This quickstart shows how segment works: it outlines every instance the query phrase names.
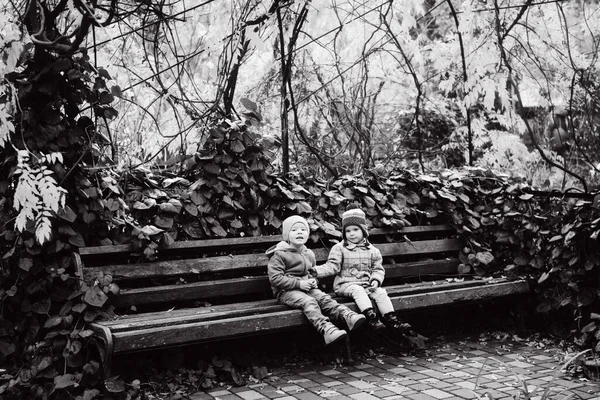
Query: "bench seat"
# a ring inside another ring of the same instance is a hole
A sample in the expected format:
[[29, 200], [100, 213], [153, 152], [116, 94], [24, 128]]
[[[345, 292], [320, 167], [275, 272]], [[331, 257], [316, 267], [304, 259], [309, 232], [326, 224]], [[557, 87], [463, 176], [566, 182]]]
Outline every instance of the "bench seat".
[[[130, 246], [106, 246], [81, 248], [78, 263], [81, 275], [87, 280], [99, 273], [110, 274], [121, 288], [121, 293], [112, 300], [121, 315], [112, 320], [94, 322], [91, 326], [103, 344], [101, 351], [105, 366], [110, 366], [112, 355], [143, 350], [225, 339], [303, 326], [309, 324], [300, 310], [293, 310], [277, 303], [272, 294], [266, 273], [267, 257], [264, 252], [267, 248], [281, 240], [280, 236], [215, 239], [201, 241], [177, 242], [168, 248], [160, 249], [158, 259], [152, 262], [132, 263]], [[386, 271], [384, 286], [398, 312], [492, 299], [529, 293], [529, 286], [526, 280], [501, 278], [483, 279], [473, 276], [458, 276], [458, 253], [462, 246], [452, 227], [447, 225], [406, 227], [400, 230], [375, 229], [370, 232], [370, 240], [381, 250]], [[326, 260], [331, 243], [312, 244], [319, 265]], [[348, 299], [333, 297], [357, 311], [356, 306]], [[326, 279], [323, 283], [330, 292], [332, 279]], [[134, 307], [138, 313], [128, 313]]]

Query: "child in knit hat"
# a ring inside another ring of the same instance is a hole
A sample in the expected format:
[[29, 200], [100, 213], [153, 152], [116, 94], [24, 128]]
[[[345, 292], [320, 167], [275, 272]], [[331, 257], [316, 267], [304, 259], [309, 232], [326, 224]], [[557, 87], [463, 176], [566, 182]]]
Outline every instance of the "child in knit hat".
[[283, 221], [282, 230], [283, 240], [268, 250], [267, 254], [271, 256], [268, 263], [268, 274], [273, 293], [279, 302], [294, 308], [302, 309], [306, 317], [311, 323], [323, 336], [326, 344], [330, 344], [346, 337], [347, 333], [331, 323], [329, 317], [337, 321], [344, 321], [350, 331], [356, 330], [366, 321], [365, 317], [336, 302], [329, 295], [318, 289], [316, 280], [310, 275], [309, 271], [316, 266], [316, 260], [313, 251], [305, 246], [310, 233], [308, 222], [300, 216], [292, 216]]
[[318, 278], [335, 275], [334, 284], [334, 291], [339, 295], [353, 298], [360, 311], [365, 315], [370, 326], [376, 329], [382, 328], [377, 313], [373, 308], [372, 300], [382, 316], [384, 325], [396, 332], [405, 335], [411, 332], [411, 326], [407, 323], [400, 321], [396, 315], [391, 301], [385, 289], [381, 287], [384, 280], [385, 272], [380, 251], [368, 241], [368, 231], [365, 213], [356, 207], [343, 213], [342, 218], [342, 227], [343, 241], [333, 246], [326, 263], [315, 268], [312, 275]]

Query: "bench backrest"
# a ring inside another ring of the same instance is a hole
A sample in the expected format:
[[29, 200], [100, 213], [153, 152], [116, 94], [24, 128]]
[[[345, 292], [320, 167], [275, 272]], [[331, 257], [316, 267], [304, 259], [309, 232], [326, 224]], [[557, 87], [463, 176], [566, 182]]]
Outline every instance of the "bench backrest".
[[[197, 302], [221, 303], [230, 301], [251, 300], [270, 298], [272, 294], [266, 274], [268, 259], [264, 251], [281, 240], [281, 236], [264, 236], [260, 237], [230, 238], [175, 242], [170, 247], [159, 249], [158, 259], [151, 262], [132, 259], [132, 248], [128, 245], [101, 246], [80, 248], [77, 265], [86, 282], [101, 272], [110, 274], [122, 290], [113, 303], [120, 307], [164, 307], [168, 307], [174, 303]], [[384, 229], [372, 229], [368, 238], [382, 253], [386, 270], [386, 285], [408, 280], [424, 280], [457, 275], [458, 253], [463, 244], [455, 236], [455, 229], [448, 225], [406, 227], [400, 230]], [[318, 265], [326, 261], [332, 243], [308, 243], [315, 253]]]

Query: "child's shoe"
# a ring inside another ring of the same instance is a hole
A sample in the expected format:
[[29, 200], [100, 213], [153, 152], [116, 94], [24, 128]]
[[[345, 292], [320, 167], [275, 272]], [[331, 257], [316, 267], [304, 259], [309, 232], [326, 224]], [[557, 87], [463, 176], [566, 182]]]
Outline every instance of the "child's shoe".
[[364, 315], [356, 313], [350, 310], [349, 310], [343, 314], [343, 317], [347, 325], [350, 332], [354, 331], [361, 327], [366, 321], [366, 317]]
[[379, 330], [384, 328], [384, 325], [380, 322], [377, 314], [374, 310], [373, 308], [368, 308], [361, 313], [366, 317], [368, 325], [374, 330]]
[[393, 330], [401, 334], [405, 335], [410, 334], [412, 330], [412, 326], [406, 322], [402, 322], [396, 315], [393, 311], [383, 315], [383, 322], [388, 328]]
[[343, 330], [338, 329], [334, 324], [328, 323], [324, 328], [322, 333], [325, 341], [325, 345], [329, 345], [340, 340], [345, 338], [348, 334]]

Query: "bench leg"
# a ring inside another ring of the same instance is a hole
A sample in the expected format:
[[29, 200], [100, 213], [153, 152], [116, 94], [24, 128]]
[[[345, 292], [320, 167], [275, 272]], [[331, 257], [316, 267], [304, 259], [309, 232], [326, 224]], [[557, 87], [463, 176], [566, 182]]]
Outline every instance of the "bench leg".
[[[91, 328], [96, 334], [94, 343], [98, 349], [101, 360], [105, 379], [110, 376], [110, 369], [112, 361], [112, 357], [114, 348], [113, 338], [112, 334], [109, 329], [101, 325], [93, 324], [92, 323]], [[101, 342], [101, 344], [97, 342]]]
[[356, 362], [352, 359], [351, 348], [351, 344], [350, 335], [347, 335], [345, 339], [345, 355], [344, 364], [347, 365], [354, 365], [355, 363]]

